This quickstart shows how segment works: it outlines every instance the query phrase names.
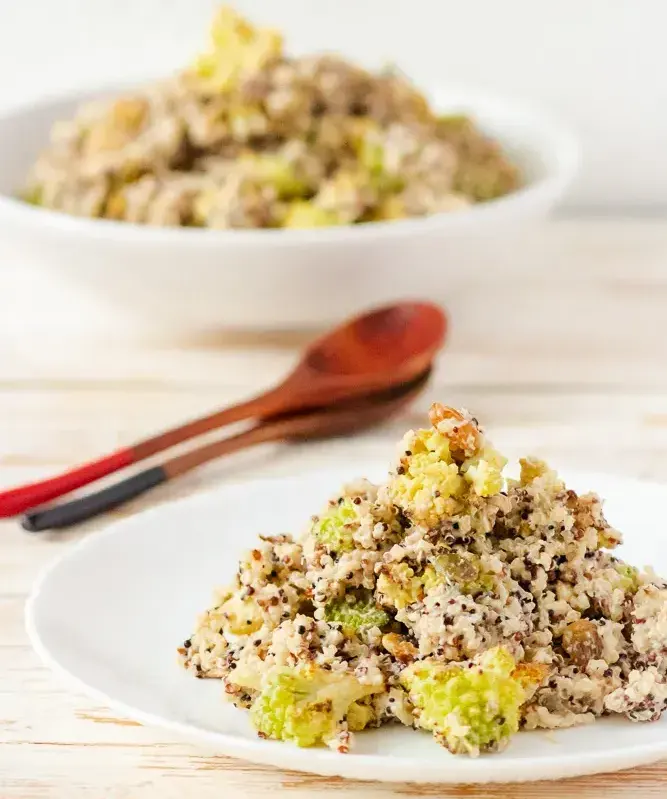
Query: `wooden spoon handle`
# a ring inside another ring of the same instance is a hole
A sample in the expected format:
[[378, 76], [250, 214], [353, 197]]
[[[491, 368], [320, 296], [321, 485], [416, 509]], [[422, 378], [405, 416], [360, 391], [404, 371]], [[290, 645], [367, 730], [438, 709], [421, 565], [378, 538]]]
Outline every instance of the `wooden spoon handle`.
[[339, 407], [276, 418], [259, 424], [248, 430], [175, 457], [161, 465], [151, 468], [100, 491], [58, 506], [28, 513], [22, 519], [22, 527], [31, 532], [65, 528], [92, 518], [120, 506], [159, 485], [216, 458], [262, 443], [288, 439], [305, 439], [338, 435], [366, 428], [389, 417], [413, 400], [423, 388], [430, 375], [430, 370], [412, 382], [383, 393], [382, 397], [354, 403], [343, 404]]
[[21, 527], [30, 532], [38, 532], [49, 529], [62, 529], [90, 519], [124, 504], [166, 481], [166, 476], [162, 467], [158, 466], [143, 471], [109, 487], [75, 500], [49, 508], [28, 513], [21, 519]]
[[26, 513], [21, 521], [21, 527], [30, 532], [38, 532], [50, 529], [63, 529], [88, 520], [119, 507], [167, 481], [212, 460], [259, 444], [297, 436], [303, 432], [305, 419], [318, 414], [307, 414], [302, 417], [290, 417], [258, 425], [251, 429], [220, 441], [214, 442], [172, 459], [161, 465], [148, 469], [92, 494], [53, 507]]
[[203, 447], [173, 459], [160, 466], [152, 467], [104, 489], [54, 507], [27, 513], [21, 521], [21, 527], [30, 532], [38, 532], [49, 529], [62, 529], [88, 520], [119, 507], [136, 498], [168, 480], [209, 460], [264, 442], [277, 439], [282, 436], [280, 425], [265, 424], [215, 443]]
[[13, 516], [67, 494], [133, 464], [137, 463], [161, 451], [218, 428], [256, 416], [269, 415], [286, 410], [286, 394], [278, 388], [260, 396], [191, 421], [125, 448], [51, 478], [12, 489], [0, 493], [0, 518]]

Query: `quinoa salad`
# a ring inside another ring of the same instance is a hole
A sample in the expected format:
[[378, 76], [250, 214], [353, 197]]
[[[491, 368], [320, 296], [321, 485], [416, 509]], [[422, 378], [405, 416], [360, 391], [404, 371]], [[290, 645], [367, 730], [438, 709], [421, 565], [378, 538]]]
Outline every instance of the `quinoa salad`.
[[32, 166], [19, 195], [29, 203], [74, 215], [152, 225], [218, 228], [308, 228], [392, 220], [458, 210], [505, 195], [521, 187], [521, 176], [502, 148], [465, 115], [438, 115], [421, 92], [395, 67], [374, 73], [334, 55], [289, 56], [284, 52], [281, 34], [271, 29], [256, 28], [227, 6], [216, 15], [208, 49], [180, 74], [116, 98], [89, 103], [53, 127], [50, 144]]
[[356, 732], [392, 722], [427, 731], [451, 753], [474, 756], [502, 750], [520, 729], [553, 729], [591, 723], [603, 716], [619, 713], [634, 723], [658, 720], [667, 704], [667, 583], [653, 573], [626, 564], [612, 554], [622, 537], [606, 522], [598, 495], [574, 493], [542, 460], [523, 458], [518, 480], [504, 479], [505, 459], [494, 449], [471, 414], [434, 403], [430, 411], [431, 427], [406, 433], [387, 481], [380, 486], [361, 480], [347, 486], [313, 517], [299, 539], [287, 534], [264, 536], [241, 559], [234, 582], [220, 592], [178, 651], [184, 666], [196, 677], [221, 680], [224, 698], [248, 712], [259, 736], [307, 746], [324, 744], [344, 754], [352, 748]]

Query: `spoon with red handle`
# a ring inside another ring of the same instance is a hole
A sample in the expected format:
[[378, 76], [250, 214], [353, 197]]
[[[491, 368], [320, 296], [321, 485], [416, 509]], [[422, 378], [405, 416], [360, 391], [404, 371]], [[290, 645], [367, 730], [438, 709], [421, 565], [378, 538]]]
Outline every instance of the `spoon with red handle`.
[[13, 516], [64, 495], [164, 450], [220, 427], [251, 418], [259, 419], [333, 404], [405, 383], [426, 371], [444, 342], [447, 326], [445, 314], [437, 305], [410, 300], [367, 312], [337, 327], [311, 344], [296, 367], [283, 382], [259, 396], [186, 423], [52, 478], [0, 492], [0, 517]]
[[383, 392], [376, 392], [364, 398], [345, 401], [332, 408], [317, 409], [289, 415], [284, 415], [261, 421], [250, 429], [175, 457], [158, 466], [154, 466], [99, 491], [52, 507], [38, 508], [25, 514], [21, 521], [22, 528], [30, 532], [38, 532], [49, 529], [62, 529], [82, 522], [121, 506], [161, 484], [180, 476], [209, 461], [260, 444], [274, 441], [319, 439], [349, 433], [370, 427], [394, 415], [415, 399], [424, 388], [430, 375], [430, 369], [416, 379]]

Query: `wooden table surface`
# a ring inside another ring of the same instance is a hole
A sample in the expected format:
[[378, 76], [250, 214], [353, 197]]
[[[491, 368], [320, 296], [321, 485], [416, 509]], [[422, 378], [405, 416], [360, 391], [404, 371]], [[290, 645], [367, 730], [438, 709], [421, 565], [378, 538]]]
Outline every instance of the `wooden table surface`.
[[[270, 447], [213, 464], [150, 498], [152, 504], [215, 486], [230, 478], [285, 474], [355, 458], [392, 457], [394, 440], [406, 427], [417, 423], [432, 399], [466, 405], [484, 420], [494, 442], [511, 456], [533, 451], [559, 465], [667, 480], [667, 226], [663, 220], [554, 221], [524, 245], [536, 268], [513, 273], [510, 267], [488, 277], [490, 289], [461, 284], [447, 298], [455, 322], [450, 341], [428, 392], [403, 418], [365, 435], [320, 446]], [[352, 782], [281, 771], [215, 755], [175, 739], [170, 734], [117, 717], [112, 711], [63, 687], [30, 649], [23, 626], [23, 604], [41, 568], [97, 525], [58, 535], [27, 536], [12, 521], [0, 523], [0, 799], [47, 797], [106, 799], [169, 798], [185, 796], [263, 799], [271, 796], [313, 797], [332, 791], [343, 797], [479, 797], [505, 799], [531, 797], [666, 797], [667, 762], [626, 772], [551, 783], [495, 786], [423, 786]], [[45, 476], [156, 430], [246, 395], [279, 378], [293, 362], [305, 333], [224, 335], [187, 342], [126, 342], [103, 332], [86, 335], [48, 314], [54, 306], [40, 284], [16, 266], [1, 265], [0, 270], [0, 485], [6, 486]], [[93, 319], [91, 308], [67, 308], [66, 319]]]

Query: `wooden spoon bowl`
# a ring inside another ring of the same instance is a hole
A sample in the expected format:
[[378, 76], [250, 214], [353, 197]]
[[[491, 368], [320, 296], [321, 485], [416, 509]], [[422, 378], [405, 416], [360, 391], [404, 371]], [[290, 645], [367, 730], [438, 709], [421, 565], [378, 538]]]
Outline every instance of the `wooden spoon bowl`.
[[404, 382], [425, 371], [442, 345], [446, 331], [446, 319], [440, 307], [424, 302], [404, 302], [377, 309], [352, 320], [326, 335], [309, 346], [300, 364], [288, 379], [288, 383], [302, 379], [336, 381], [356, 394], [362, 394], [373, 388]]

